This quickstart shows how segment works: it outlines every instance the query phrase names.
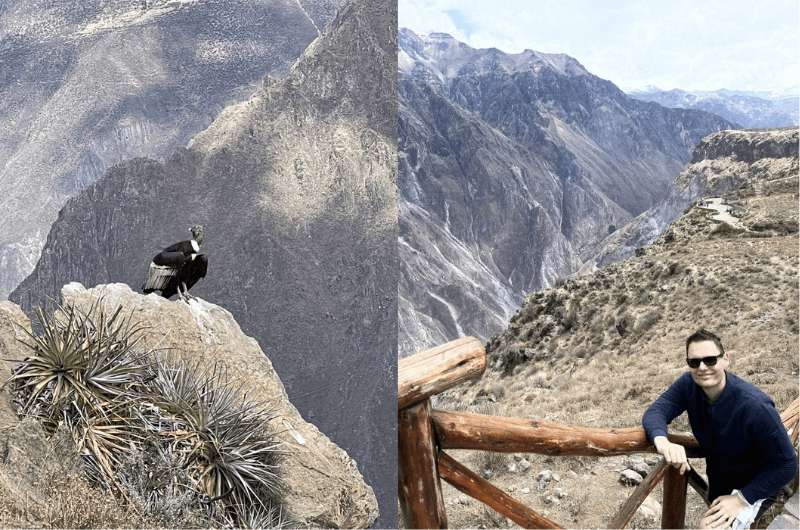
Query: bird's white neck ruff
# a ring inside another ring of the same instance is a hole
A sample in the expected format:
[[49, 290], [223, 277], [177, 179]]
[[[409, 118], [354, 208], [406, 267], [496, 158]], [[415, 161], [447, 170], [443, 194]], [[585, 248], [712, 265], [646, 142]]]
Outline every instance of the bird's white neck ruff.
[[191, 244], [195, 252], [199, 252], [199, 244], [195, 241], [197, 240], [192, 239], [191, 242]]

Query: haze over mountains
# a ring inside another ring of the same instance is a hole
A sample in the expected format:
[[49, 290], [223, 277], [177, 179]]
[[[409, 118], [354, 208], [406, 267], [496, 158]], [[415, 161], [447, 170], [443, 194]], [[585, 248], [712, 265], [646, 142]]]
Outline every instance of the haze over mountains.
[[592, 75], [577, 60], [562, 54], [544, 54], [528, 50], [519, 54], [507, 54], [495, 49], [475, 49], [437, 32], [424, 37], [402, 28], [399, 34], [399, 86], [400, 288], [400, 353], [405, 355], [466, 333], [484, 338], [502, 329], [526, 294], [547, 286], [574, 271], [596, 251], [597, 244], [619, 226], [667, 197], [674, 178], [686, 163], [695, 144], [708, 133], [732, 127], [731, 123], [708, 112], [668, 108], [628, 97], [612, 83]]
[[285, 70], [333, 17], [338, 0], [276, 0], [271, 2], [184, 0], [89, 0], [52, 2], [48, 0], [5, 0], [0, 3], [0, 209], [7, 213], [0, 217], [0, 300], [4, 299], [33, 270], [50, 227], [66, 200], [99, 178], [115, 163], [140, 155], [162, 160], [207, 126], [226, 105], [249, 97], [267, 73]]
[[37, 267], [10, 297], [26, 309], [57, 295], [64, 284], [76, 280], [87, 286], [120, 281], [137, 288], [142, 284], [150, 259], [163, 247], [188, 236], [187, 228], [197, 222], [206, 226], [204, 250], [209, 259], [209, 274], [192, 291], [233, 314], [245, 333], [256, 337], [284, 383], [290, 399], [302, 414], [354, 458], [379, 500], [379, 528], [395, 525], [396, 478], [389, 472], [396, 458], [395, 416], [397, 311], [396, 108], [396, 8], [393, 3], [358, 0], [344, 4], [321, 37], [313, 41], [285, 77], [273, 80], [245, 102], [227, 107], [209, 127], [192, 139], [188, 149], [179, 148], [163, 162], [141, 157], [116, 165], [104, 177], [68, 201], [52, 227]]
[[800, 122], [800, 96], [774, 95], [769, 93], [737, 91], [723, 89], [714, 91], [686, 91], [678, 89], [664, 90], [652, 87], [646, 89], [628, 92], [630, 96], [641, 100], [655, 102], [667, 107], [672, 107], [704, 110], [718, 115], [744, 128], [771, 128], [797, 126]]

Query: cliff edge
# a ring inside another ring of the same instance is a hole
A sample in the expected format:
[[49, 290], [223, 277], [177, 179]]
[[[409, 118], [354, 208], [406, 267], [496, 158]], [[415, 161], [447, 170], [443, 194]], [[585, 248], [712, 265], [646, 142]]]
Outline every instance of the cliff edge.
[[[285, 457], [281, 468], [285, 505], [292, 518], [298, 525], [316, 527], [369, 527], [379, 515], [373, 490], [364, 481], [353, 460], [313, 425], [305, 421], [289, 400], [280, 379], [255, 339], [244, 334], [230, 312], [221, 307], [195, 297], [189, 304], [172, 302], [155, 295], [144, 296], [134, 292], [125, 284], [107, 284], [88, 289], [78, 283], [70, 283], [61, 290], [62, 303], [87, 311], [95, 304], [105, 311], [113, 311], [120, 307], [147, 328], [142, 340], [146, 348], [174, 350], [184, 358], [210, 366], [217, 362], [226, 370], [229, 380], [237, 382], [250, 399], [270, 404], [274, 414], [271, 426], [281, 441]], [[17, 340], [23, 336], [20, 327], [30, 329], [30, 323], [20, 308], [9, 302], [0, 303], [0, 342], [5, 358], [22, 358], [26, 356], [25, 347]], [[0, 396], [0, 418], [3, 433], [14, 433], [30, 420], [17, 421], [7, 391]], [[0, 466], [0, 477], [13, 471], [7, 458]], [[9, 498], [9, 491], [0, 491], [0, 498]], [[8, 444], [9, 434], [4, 441]]]

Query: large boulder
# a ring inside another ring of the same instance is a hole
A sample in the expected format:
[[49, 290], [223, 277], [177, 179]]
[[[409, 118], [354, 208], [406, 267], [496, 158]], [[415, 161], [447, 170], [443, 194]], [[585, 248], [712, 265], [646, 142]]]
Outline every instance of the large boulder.
[[[61, 290], [62, 302], [86, 310], [98, 303], [104, 310], [113, 312], [118, 306], [147, 328], [142, 341], [148, 347], [173, 350], [188, 358], [209, 365], [219, 361], [226, 369], [230, 381], [240, 385], [250, 398], [272, 404], [275, 415], [272, 426], [283, 442], [286, 455], [282, 468], [286, 506], [299, 525], [317, 527], [369, 527], [378, 516], [377, 502], [371, 487], [365, 483], [353, 460], [313, 425], [305, 421], [289, 401], [282, 382], [256, 341], [242, 332], [237, 322], [227, 310], [198, 298], [188, 304], [170, 301], [153, 294], [146, 296], [136, 293], [126, 284], [107, 284], [88, 289], [78, 283], [70, 283]], [[21, 358], [24, 354], [15, 340], [21, 336], [20, 326], [31, 326], [19, 308], [9, 303], [0, 303], [0, 347], [4, 352], [15, 351], [10, 358]], [[0, 406], [0, 419], [5, 418], [6, 409], [13, 415], [4, 392]]]

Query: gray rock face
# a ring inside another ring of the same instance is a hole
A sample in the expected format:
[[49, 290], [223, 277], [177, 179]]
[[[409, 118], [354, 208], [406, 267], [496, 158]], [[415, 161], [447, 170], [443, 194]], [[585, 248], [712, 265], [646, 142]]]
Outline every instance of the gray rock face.
[[794, 129], [753, 131], [741, 130], [722, 131], [705, 137], [695, 148], [689, 165], [677, 176], [672, 190], [665, 200], [642, 213], [607, 238], [599, 245], [597, 254], [585, 262], [580, 272], [585, 273], [629, 257], [639, 248], [646, 247], [655, 241], [675, 219], [679, 217], [690, 204], [702, 197], [718, 196], [752, 180], [778, 180], [792, 178], [798, 150], [798, 131]]
[[572, 57], [528, 51], [509, 55], [494, 49], [476, 50], [442, 33], [421, 37], [408, 30], [399, 31], [399, 157], [401, 282], [400, 287], [400, 350], [402, 356], [466, 333], [484, 338], [501, 329], [527, 292], [552, 284], [557, 279], [576, 270], [610, 231], [667, 197], [671, 181], [688, 160], [692, 148], [705, 134], [731, 126], [728, 122], [705, 112], [671, 109], [631, 99], [609, 82], [592, 75]]
[[703, 140], [694, 150], [691, 162], [695, 163], [705, 160], [730, 157], [734, 160], [751, 164], [758, 160], [769, 158], [777, 159], [797, 156], [798, 150], [798, 137], [796, 128], [789, 128], [782, 132], [770, 131], [724, 131], [711, 135]]
[[209, 125], [226, 105], [246, 99], [260, 84], [265, 74], [286, 69], [332, 17], [337, 0], [298, 1], [290, 0], [249, 1], [163, 0], [79, 0], [55, 2], [43, 0], [6, 0], [0, 18], [0, 209], [11, 214], [0, 216], [0, 299], [4, 299], [35, 267], [50, 226], [66, 200], [105, 174], [108, 168], [123, 160], [139, 156], [163, 159]]
[[726, 90], [689, 92], [677, 89], [669, 90], [653, 90], [634, 91], [629, 94], [636, 99], [654, 102], [667, 107], [704, 110], [720, 116], [742, 127], [751, 128], [770, 128], [796, 126], [800, 123], [800, 99], [796, 96], [774, 96]]
[[395, 199], [396, 121], [395, 105], [396, 9], [391, 2], [353, 1], [342, 8], [321, 37], [313, 42], [285, 78], [274, 82], [246, 102], [227, 108], [212, 125], [163, 163], [141, 158], [115, 166], [105, 177], [66, 203], [52, 229], [36, 269], [11, 296], [27, 309], [57, 295], [63, 285], [76, 280], [87, 286], [121, 281], [137, 288], [143, 283], [149, 260], [163, 247], [188, 236], [187, 227], [200, 222], [207, 228], [203, 251], [209, 258], [209, 273], [192, 292], [229, 310], [246, 333], [257, 338], [285, 385], [291, 401], [305, 417], [353, 457], [378, 496], [381, 514], [378, 526], [395, 525], [396, 479], [390, 471], [396, 458], [395, 418], [397, 314], [397, 212]]

